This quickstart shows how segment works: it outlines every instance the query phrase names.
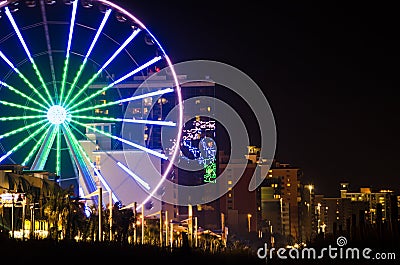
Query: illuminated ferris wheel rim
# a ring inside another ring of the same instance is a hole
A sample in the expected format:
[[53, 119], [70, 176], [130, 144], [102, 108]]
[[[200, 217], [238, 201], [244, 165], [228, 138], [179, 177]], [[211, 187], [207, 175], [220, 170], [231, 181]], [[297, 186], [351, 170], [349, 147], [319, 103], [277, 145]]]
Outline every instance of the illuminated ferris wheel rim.
[[[60, 103], [54, 102], [46, 88], [47, 96], [49, 95], [50, 103], [41, 95], [43, 103], [38, 105], [45, 106], [42, 115], [48, 123], [46, 128], [43, 120], [34, 124], [37, 125], [42, 125], [41, 130], [37, 130], [31, 135], [37, 135], [44, 131], [48, 134], [51, 127], [58, 128], [57, 131], [60, 131], [59, 126], [69, 123], [70, 126], [65, 125], [64, 137], [71, 129], [72, 123], [70, 123], [74, 113], [78, 111], [74, 106], [65, 105]], [[176, 125], [181, 129], [183, 118], [183, 109], [181, 104], [182, 100], [181, 92], [178, 79], [172, 64], [164, 49], [158, 41], [142, 22], [128, 11], [110, 1], [104, 0], [92, 0], [93, 3], [97, 2], [103, 4], [114, 11], [115, 10], [129, 18], [138, 25], [140, 29], [145, 31], [152, 39], [163, 53], [163, 57], [167, 63], [175, 84], [175, 91], [177, 95], [179, 103], [179, 113]], [[173, 163], [178, 154], [179, 145], [178, 144], [169, 158], [165, 156], [159, 156], [164, 159], [169, 159], [169, 163], [167, 167], [164, 171], [159, 182], [149, 195], [138, 207], [138, 208], [152, 198], [165, 179], [172, 169]], [[7, 6], [16, 1], [0, 1], [0, 8], [4, 8], [8, 17], [14, 28], [28, 56], [25, 60], [33, 62], [33, 57], [30, 53], [21, 35], [16, 26], [16, 22], [13, 20], [12, 15]], [[2, 51], [0, 46], [0, 56], [12, 69], [15, 73], [20, 74], [18, 70]], [[72, 31], [70, 31], [69, 41], [67, 50], [67, 54], [72, 53], [71, 48]], [[11, 90], [15, 88], [0, 80], [0, 86], [6, 87]], [[0, 163], [12, 153], [12, 149], [0, 158]], [[125, 80], [126, 75], [111, 84], [110, 87]], [[79, 0], [75, 0], [74, 2], [73, 16], [76, 15], [76, 7]], [[180, 140], [182, 132], [179, 128], [177, 131], [177, 140]], [[13, 103], [3, 101], [2, 104], [5, 105], [14, 106]], [[9, 135], [0, 135], [1, 140]], [[25, 106], [25, 111], [33, 109]], [[43, 88], [47, 87], [42, 79]], [[132, 35], [132, 39], [136, 36], [134, 31]], [[3, 117], [1, 121], [7, 120], [7, 117]], [[136, 73], [131, 72], [129, 76], [131, 76]], [[90, 59], [87, 55], [84, 59]], [[160, 58], [153, 60], [157, 62]], [[64, 85], [65, 80], [61, 81]], [[27, 142], [23, 141], [24, 145]], [[151, 154], [153, 152], [146, 152]], [[150, 61], [150, 65], [153, 61]], [[71, 21], [75, 18], [73, 17]], [[30, 128], [35, 126], [30, 126]]]

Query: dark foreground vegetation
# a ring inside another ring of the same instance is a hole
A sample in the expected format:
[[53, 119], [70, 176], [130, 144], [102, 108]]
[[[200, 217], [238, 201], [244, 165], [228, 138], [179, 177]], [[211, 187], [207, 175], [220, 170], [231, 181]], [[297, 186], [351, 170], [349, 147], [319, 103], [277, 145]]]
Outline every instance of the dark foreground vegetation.
[[[304, 259], [279, 259], [275, 256], [271, 259], [266, 260], [258, 258], [256, 252], [248, 249], [227, 249], [213, 253], [201, 249], [197, 249], [186, 247], [175, 248], [171, 250], [170, 248], [162, 248], [152, 245], [126, 245], [110, 242], [91, 242], [57, 241], [47, 239], [39, 240], [31, 240], [23, 241], [6, 238], [0, 239], [0, 253], [1, 255], [0, 264], [69, 264], [73, 265], [90, 264], [108, 264], [112, 265], [123, 264], [155, 264], [166, 265], [168, 264], [179, 265], [183, 264], [188, 265], [198, 264], [207, 265], [237, 265], [286, 264], [310, 265], [323, 264], [346, 264], [350, 265], [363, 264], [363, 265], [370, 264], [376, 265], [381, 264], [399, 264], [400, 245], [396, 242], [387, 242], [386, 245], [370, 242], [366, 244], [360, 242], [347, 247], [356, 247], [360, 249], [364, 248], [368, 245], [375, 252], [387, 253], [392, 252], [396, 253], [396, 257], [390, 259], [382, 260], [373, 259], [367, 260], [362, 258], [356, 259], [351, 259], [339, 258], [331, 259], [326, 254], [324, 258]], [[315, 249], [319, 250], [322, 246], [314, 245]]]
[[227, 250], [223, 252], [213, 253], [206, 252], [200, 249], [178, 248], [172, 250], [169, 248], [162, 248], [150, 245], [124, 245], [107, 242], [85, 242], [61, 241], [57, 242], [52, 240], [31, 240], [23, 242], [19, 240], [5, 239], [0, 240], [0, 251], [1, 255], [0, 264], [78, 264], [107, 264], [116, 265], [117, 262], [121, 264], [171, 264], [178, 265], [183, 264], [187, 265], [198, 264], [203, 264], [207, 265], [216, 264], [220, 265], [231, 264], [265, 264], [265, 261], [259, 260], [255, 254], [248, 251], [234, 250]]

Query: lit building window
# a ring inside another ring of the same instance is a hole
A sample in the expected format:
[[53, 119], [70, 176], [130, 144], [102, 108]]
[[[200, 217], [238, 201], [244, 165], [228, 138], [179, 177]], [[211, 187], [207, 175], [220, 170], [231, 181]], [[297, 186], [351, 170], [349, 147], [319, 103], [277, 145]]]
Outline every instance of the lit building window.
[[100, 165], [100, 161], [101, 157], [99, 156], [97, 156], [95, 157], [96, 165]]
[[228, 182], [228, 185], [232, 185], [232, 181], [230, 179]]
[[143, 104], [146, 106], [151, 106], [152, 104], [152, 98], [150, 97], [143, 99]]

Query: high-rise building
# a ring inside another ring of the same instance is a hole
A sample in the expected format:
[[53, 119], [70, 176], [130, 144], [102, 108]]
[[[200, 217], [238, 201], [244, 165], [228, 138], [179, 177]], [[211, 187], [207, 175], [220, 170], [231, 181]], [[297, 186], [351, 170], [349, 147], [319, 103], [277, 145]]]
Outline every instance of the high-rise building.
[[[225, 215], [225, 224], [229, 229], [229, 233], [244, 236], [250, 236], [250, 234], [256, 234], [260, 231], [261, 209], [259, 194], [258, 190], [250, 191], [248, 189], [250, 181], [256, 171], [256, 167], [261, 166], [254, 160], [246, 159], [246, 157], [231, 159], [221, 152], [219, 159], [220, 159], [219, 168], [219, 175], [223, 172], [227, 177], [226, 184], [221, 186], [227, 191], [223, 196], [218, 199], [220, 207], [220, 211]], [[249, 147], [249, 155], [251, 156], [256, 155], [253, 149]]]
[[[290, 236], [297, 240], [301, 238], [302, 229], [301, 228], [301, 214], [302, 192], [303, 188], [301, 182], [303, 174], [302, 170], [299, 168], [286, 163], [281, 163], [277, 161], [274, 161], [261, 186], [261, 198], [264, 198], [262, 206], [261, 205], [264, 218], [267, 218], [262, 222], [271, 222], [275, 227], [275, 231], [282, 234], [284, 236]], [[309, 197], [308, 204], [311, 210], [313, 206], [313, 189], [309, 190]], [[271, 207], [277, 208], [281, 214], [270, 212]], [[280, 215], [280, 223], [277, 218], [275, 218]]]

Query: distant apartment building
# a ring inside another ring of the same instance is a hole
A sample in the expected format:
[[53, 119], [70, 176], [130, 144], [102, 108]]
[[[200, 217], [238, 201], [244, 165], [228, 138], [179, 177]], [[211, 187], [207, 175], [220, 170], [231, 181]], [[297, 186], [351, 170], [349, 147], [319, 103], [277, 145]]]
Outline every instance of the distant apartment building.
[[218, 199], [220, 206], [220, 211], [224, 214], [225, 220], [225, 224], [228, 228], [231, 234], [235, 234], [247, 236], [250, 234], [257, 234], [260, 229], [261, 217], [261, 202], [259, 198], [260, 194], [257, 190], [249, 191], [249, 184], [251, 179], [256, 171], [256, 167], [261, 166], [254, 160], [246, 159], [244, 156], [243, 159], [231, 159], [229, 160], [227, 156], [220, 154], [219, 159], [219, 175], [223, 172], [227, 177], [227, 181], [222, 187], [227, 191], [222, 197]]
[[[309, 209], [312, 209], [313, 199], [313, 189], [305, 196], [303, 190], [304, 188], [301, 182], [303, 174], [302, 170], [289, 164], [276, 161], [274, 161], [267, 174], [260, 188], [261, 194], [261, 207], [263, 223], [267, 223], [272, 225], [272, 231], [287, 236], [291, 236], [296, 240], [301, 239], [301, 234], [303, 233], [301, 221], [302, 211], [302, 203], [308, 204]], [[308, 202], [303, 202], [302, 197], [308, 197]]]
[[341, 198], [347, 198], [351, 200], [351, 202], [364, 202], [368, 204], [368, 210], [366, 214], [366, 221], [370, 224], [375, 224], [378, 222], [383, 222], [383, 223], [391, 221], [392, 208], [392, 204], [394, 192], [390, 190], [384, 190], [374, 191], [368, 187], [363, 187], [358, 191], [349, 191], [349, 183], [344, 183], [344, 182], [340, 184], [340, 190]]
[[382, 190], [374, 191], [368, 187], [363, 187], [358, 191], [349, 191], [349, 183], [342, 182], [339, 189], [340, 193], [340, 197], [331, 198], [323, 197], [320, 202], [322, 208], [325, 208], [324, 213], [317, 217], [324, 220], [324, 235], [328, 237], [334, 237], [338, 235], [346, 235], [353, 238], [362, 236], [368, 230], [373, 230], [380, 226], [384, 225], [389, 229], [393, 229], [398, 217], [397, 202], [396, 197], [391, 190]]

